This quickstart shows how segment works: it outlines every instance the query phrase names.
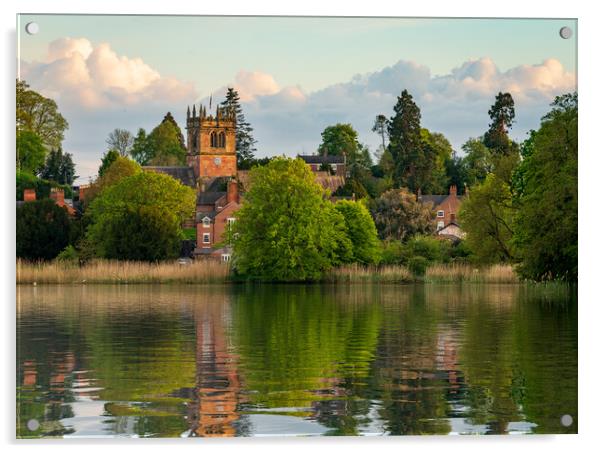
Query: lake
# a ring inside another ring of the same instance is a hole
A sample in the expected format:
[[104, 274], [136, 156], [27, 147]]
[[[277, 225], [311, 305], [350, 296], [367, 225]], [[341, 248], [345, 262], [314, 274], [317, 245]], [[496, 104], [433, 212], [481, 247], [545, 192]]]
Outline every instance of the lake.
[[[428, 284], [414, 285], [145, 286], [141, 285], [17, 286], [17, 436], [22, 437], [151, 437], [476, 434], [576, 433], [577, 429], [577, 291], [561, 286]], [[560, 423], [563, 414], [573, 417], [569, 427]]]

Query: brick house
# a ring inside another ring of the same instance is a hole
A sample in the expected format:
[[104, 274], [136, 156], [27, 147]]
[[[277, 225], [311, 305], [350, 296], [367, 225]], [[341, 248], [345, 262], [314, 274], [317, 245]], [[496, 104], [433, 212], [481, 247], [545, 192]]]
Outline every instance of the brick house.
[[[64, 194], [64, 190], [60, 188], [51, 188], [50, 199], [54, 200], [57, 205], [66, 209], [69, 215], [73, 217], [76, 215], [77, 211], [73, 206], [73, 202], [69, 199], [65, 199]], [[25, 203], [29, 202], [36, 201], [36, 194], [35, 189], [24, 189], [23, 194], [23, 201], [16, 201], [18, 207]]]
[[465, 235], [457, 221], [459, 212], [464, 196], [457, 195], [457, 187], [453, 184], [449, 189], [449, 194], [445, 195], [422, 195], [419, 191], [418, 200], [424, 203], [430, 203], [436, 214], [435, 218], [437, 235], [444, 237], [454, 237], [458, 239], [463, 239]]

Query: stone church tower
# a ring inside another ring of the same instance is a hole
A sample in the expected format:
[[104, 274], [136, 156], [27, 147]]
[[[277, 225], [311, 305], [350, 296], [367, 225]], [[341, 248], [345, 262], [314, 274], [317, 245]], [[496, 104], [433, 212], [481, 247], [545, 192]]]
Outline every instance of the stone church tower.
[[187, 164], [194, 169], [195, 178], [209, 178], [237, 176], [236, 151], [236, 121], [235, 114], [221, 107], [217, 107], [215, 115], [207, 115], [205, 107], [201, 105], [197, 116], [196, 106], [193, 106], [192, 115], [189, 107], [187, 111]]

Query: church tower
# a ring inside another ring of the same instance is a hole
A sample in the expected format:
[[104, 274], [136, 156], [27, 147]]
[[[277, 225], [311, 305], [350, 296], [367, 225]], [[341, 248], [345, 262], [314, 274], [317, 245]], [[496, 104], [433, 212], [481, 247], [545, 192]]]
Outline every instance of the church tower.
[[194, 169], [194, 173], [197, 178], [208, 178], [236, 176], [237, 172], [236, 153], [236, 118], [234, 113], [222, 107], [217, 106], [215, 115], [207, 115], [205, 107], [200, 105], [198, 115], [194, 104], [192, 114], [188, 107], [187, 116], [187, 164]]

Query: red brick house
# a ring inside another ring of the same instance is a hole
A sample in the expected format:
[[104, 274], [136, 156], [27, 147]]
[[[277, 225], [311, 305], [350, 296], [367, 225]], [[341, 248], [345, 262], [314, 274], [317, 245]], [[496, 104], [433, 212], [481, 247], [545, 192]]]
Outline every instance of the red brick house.
[[[71, 200], [66, 200], [64, 196], [64, 190], [59, 188], [51, 188], [50, 199], [54, 200], [57, 205], [66, 209], [68, 213], [72, 217], [76, 215], [76, 211]], [[23, 197], [23, 201], [17, 201], [17, 207], [24, 203], [31, 202], [36, 200], [36, 194], [35, 189], [24, 189]]]
[[424, 203], [431, 203], [436, 214], [435, 218], [437, 234], [444, 237], [454, 237], [460, 239], [464, 239], [465, 233], [461, 229], [457, 219], [464, 196], [457, 195], [457, 187], [453, 184], [449, 190], [449, 194], [445, 195], [424, 195], [418, 194], [418, 200]]

